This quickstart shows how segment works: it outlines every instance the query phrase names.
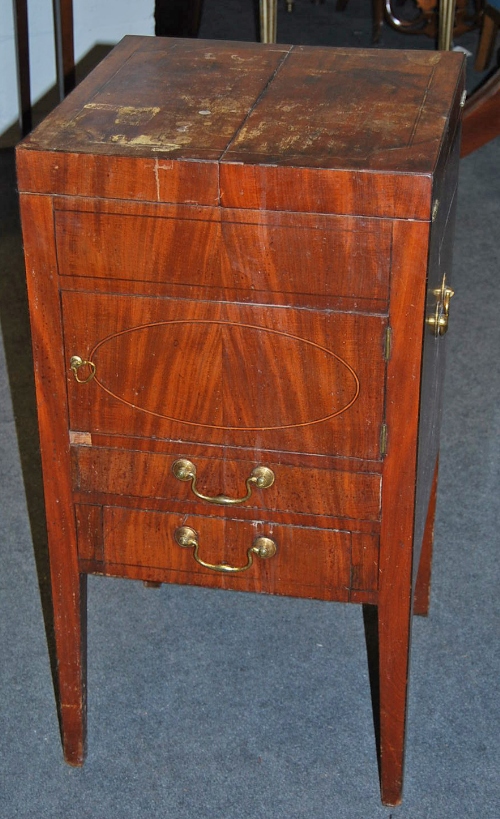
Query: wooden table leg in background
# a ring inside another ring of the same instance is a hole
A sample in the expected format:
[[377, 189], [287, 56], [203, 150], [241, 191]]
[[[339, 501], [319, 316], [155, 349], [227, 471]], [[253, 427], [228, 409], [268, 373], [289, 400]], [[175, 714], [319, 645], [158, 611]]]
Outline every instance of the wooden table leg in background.
[[53, 0], [55, 42], [57, 79], [60, 101], [75, 87], [76, 80], [75, 75], [75, 67], [73, 21], [73, 5], [72, 0]]
[[13, 6], [17, 70], [19, 105], [19, 123], [22, 135], [26, 135], [32, 128], [31, 96], [30, 83], [29, 43], [28, 30], [28, 19], [27, 0], [14, 0]]
[[[27, 0], [14, 0], [13, 5], [19, 104], [19, 121], [21, 133], [24, 137], [32, 129], [32, 113], [30, 77], [29, 38], [28, 11]], [[73, 11], [72, 0], [53, 0], [56, 64], [57, 80], [60, 101], [75, 87], [75, 67], [73, 25]]]

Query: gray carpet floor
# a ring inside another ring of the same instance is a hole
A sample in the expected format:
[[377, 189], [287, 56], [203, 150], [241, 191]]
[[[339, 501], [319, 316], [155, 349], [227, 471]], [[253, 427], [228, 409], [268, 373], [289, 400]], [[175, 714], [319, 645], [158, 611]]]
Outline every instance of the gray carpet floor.
[[[415, 620], [404, 803], [399, 809], [381, 807], [361, 609], [357, 607], [165, 586], [157, 591], [129, 581], [89, 578], [89, 755], [84, 769], [71, 769], [62, 760], [44, 617], [47, 611], [47, 572], [28, 329], [12, 150], [0, 150], [0, 315], [3, 343], [0, 347], [0, 817], [74, 819], [141, 819], [163, 817], [170, 819], [390, 819], [497, 819], [500, 815], [499, 679], [500, 413], [500, 247], [500, 140], [496, 140], [462, 161], [453, 284], [456, 291], [450, 323], [431, 612], [429, 618]], [[370, 24], [367, 10], [352, 0], [343, 16], [335, 13], [330, 0], [319, 8], [298, 0], [292, 17], [280, 12], [280, 41], [369, 46]], [[254, 39], [253, 17], [244, 0], [206, 0], [201, 36]], [[433, 47], [423, 38], [410, 38], [385, 30], [382, 45], [390, 47]]]

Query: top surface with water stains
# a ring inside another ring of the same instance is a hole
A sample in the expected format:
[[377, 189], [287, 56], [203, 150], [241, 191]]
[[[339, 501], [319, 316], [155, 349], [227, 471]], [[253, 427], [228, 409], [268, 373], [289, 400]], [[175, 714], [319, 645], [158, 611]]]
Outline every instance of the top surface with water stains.
[[[315, 199], [312, 189], [347, 173], [359, 180], [367, 175], [429, 176], [435, 172], [447, 130], [456, 122], [463, 81], [463, 58], [459, 54], [428, 51], [395, 51], [325, 48], [127, 36], [83, 83], [22, 143], [18, 151], [21, 190], [112, 196], [244, 207], [329, 210], [330, 192]], [[375, 205], [374, 215], [401, 215], [390, 203], [391, 198], [405, 199], [404, 186], [391, 180], [385, 186], [385, 205]], [[27, 153], [33, 151], [52, 154], [52, 159], [41, 162], [37, 173], [26, 171]], [[151, 183], [126, 182], [125, 177], [141, 173], [135, 161], [142, 160], [143, 174], [152, 176]], [[310, 190], [302, 206], [292, 188], [297, 185]], [[185, 182], [190, 174], [196, 185]]]

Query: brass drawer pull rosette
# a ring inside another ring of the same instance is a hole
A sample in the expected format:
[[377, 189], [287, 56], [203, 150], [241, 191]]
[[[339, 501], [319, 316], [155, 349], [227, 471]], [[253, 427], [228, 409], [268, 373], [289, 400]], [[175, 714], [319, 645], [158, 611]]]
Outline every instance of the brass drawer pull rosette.
[[277, 549], [276, 543], [271, 539], [264, 536], [260, 536], [255, 539], [252, 545], [247, 551], [247, 564], [241, 567], [231, 566], [225, 563], [219, 564], [211, 564], [203, 560], [199, 556], [199, 537], [197, 531], [187, 526], [183, 526], [176, 529], [174, 533], [174, 537], [179, 546], [186, 548], [193, 548], [193, 556], [198, 564], [208, 569], [216, 571], [235, 574], [245, 571], [252, 566], [254, 554], [261, 558], [266, 559], [273, 557], [276, 553]]
[[251, 496], [253, 487], [255, 486], [261, 489], [269, 488], [274, 483], [275, 477], [273, 471], [269, 468], [265, 466], [260, 466], [253, 469], [250, 475], [246, 480], [247, 491], [245, 496], [240, 498], [231, 498], [222, 494], [214, 496], [207, 496], [198, 491], [196, 485], [196, 466], [190, 461], [186, 459], [177, 459], [172, 466], [172, 472], [177, 479], [183, 481], [191, 481], [191, 489], [195, 496], [200, 499], [209, 503], [227, 506], [233, 506], [246, 502]]

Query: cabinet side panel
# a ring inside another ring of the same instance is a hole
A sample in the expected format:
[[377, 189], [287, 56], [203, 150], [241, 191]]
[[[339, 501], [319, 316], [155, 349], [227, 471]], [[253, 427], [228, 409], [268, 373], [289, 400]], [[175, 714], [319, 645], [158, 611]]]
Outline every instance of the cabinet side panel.
[[[442, 410], [442, 399], [446, 352], [446, 335], [435, 336], [432, 327], [426, 327], [424, 335], [422, 374], [422, 390], [419, 431], [418, 468], [415, 527], [415, 547], [414, 576], [417, 572], [435, 467], [438, 457]], [[429, 256], [429, 267], [427, 289], [426, 317], [434, 317], [444, 277], [446, 286], [452, 284], [452, 262], [457, 196], [457, 182], [460, 142], [458, 128], [444, 172], [435, 184], [439, 198], [439, 208], [436, 219], [431, 228]], [[453, 300], [450, 306], [450, 326], [453, 327]]]

